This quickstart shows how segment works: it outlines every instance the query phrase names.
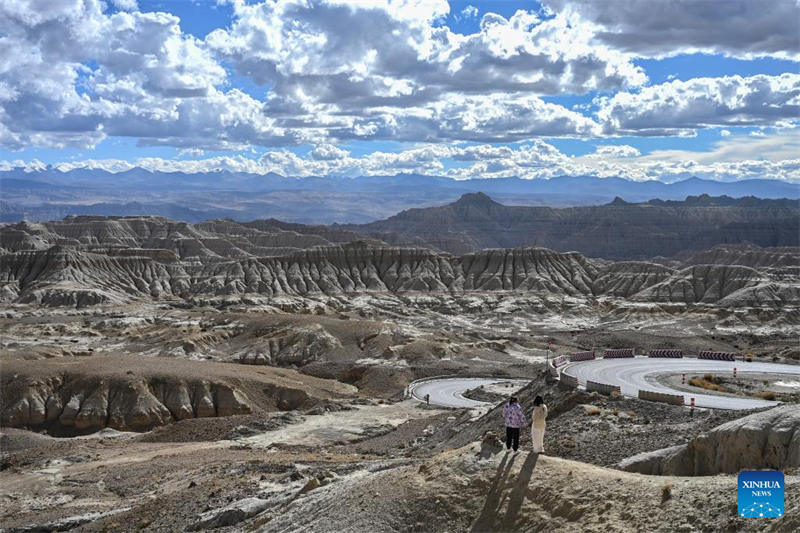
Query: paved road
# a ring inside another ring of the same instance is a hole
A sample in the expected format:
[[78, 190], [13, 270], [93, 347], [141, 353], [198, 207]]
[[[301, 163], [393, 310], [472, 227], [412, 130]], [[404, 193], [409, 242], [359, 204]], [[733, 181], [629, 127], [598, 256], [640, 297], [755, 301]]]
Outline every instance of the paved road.
[[424, 400], [425, 394], [430, 394], [430, 404], [447, 407], [462, 408], [473, 408], [485, 406], [487, 403], [466, 398], [461, 395], [468, 390], [483, 385], [488, 385], [497, 383], [518, 382], [521, 387], [529, 382], [525, 380], [517, 380], [493, 378], [448, 378], [439, 380], [414, 382], [410, 386], [411, 393], [416, 399]]
[[690, 403], [690, 397], [695, 397], [697, 407], [728, 409], [750, 409], [776, 405], [776, 402], [754, 399], [691, 393], [675, 390], [656, 382], [657, 376], [667, 374], [691, 373], [697, 375], [705, 372], [732, 375], [734, 366], [740, 375], [755, 373], [782, 374], [800, 376], [800, 366], [754, 362], [748, 363], [740, 361], [734, 362], [706, 360], [700, 360], [692, 358], [672, 359], [662, 358], [637, 357], [629, 359], [603, 359], [571, 364], [565, 368], [567, 374], [578, 378], [579, 383], [585, 386], [587, 380], [621, 386], [621, 393], [626, 396], [637, 397], [639, 389], [668, 393], [684, 394], [686, 405]]

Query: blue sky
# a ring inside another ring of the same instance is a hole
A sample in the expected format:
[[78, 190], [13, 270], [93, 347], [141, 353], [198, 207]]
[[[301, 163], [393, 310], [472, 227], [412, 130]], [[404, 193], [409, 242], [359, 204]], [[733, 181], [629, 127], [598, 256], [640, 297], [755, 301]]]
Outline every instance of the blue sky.
[[95, 0], [54, 3], [11, 0], [0, 5], [0, 35], [7, 43], [7, 67], [0, 75], [0, 139], [2, 168], [51, 164], [66, 169], [83, 165], [118, 170], [133, 167], [197, 171], [215, 168], [291, 175], [429, 173], [457, 178], [519, 176], [537, 179], [576, 173], [669, 181], [693, 175], [724, 180], [758, 177], [800, 180], [798, 121], [800, 110], [800, 8], [795, 0], [707, 2], [684, 0], [632, 0], [623, 4], [582, 0], [454, 2], [316, 0], [312, 2]]

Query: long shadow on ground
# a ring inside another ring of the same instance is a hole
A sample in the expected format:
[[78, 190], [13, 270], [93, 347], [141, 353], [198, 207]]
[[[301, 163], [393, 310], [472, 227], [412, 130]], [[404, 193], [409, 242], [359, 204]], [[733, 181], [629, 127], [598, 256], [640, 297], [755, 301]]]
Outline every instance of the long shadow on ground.
[[[511, 473], [517, 456], [511, 456], [509, 461], [509, 454], [505, 454], [498, 467], [497, 472], [488, 492], [482, 511], [471, 529], [472, 533], [507, 531], [512, 529], [524, 501], [526, 489], [538, 460], [539, 454], [529, 453], [515, 480], [510, 483], [511, 491], [507, 490]], [[501, 511], [507, 502], [505, 513]]]

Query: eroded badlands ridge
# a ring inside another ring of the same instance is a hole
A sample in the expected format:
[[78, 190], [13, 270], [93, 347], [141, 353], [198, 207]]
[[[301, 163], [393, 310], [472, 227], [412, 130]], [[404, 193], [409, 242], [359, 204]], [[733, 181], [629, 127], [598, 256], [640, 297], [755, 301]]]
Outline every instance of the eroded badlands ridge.
[[425, 249], [378, 246], [363, 242], [314, 248], [285, 256], [204, 263], [161, 262], [151, 254], [119, 256], [58, 246], [43, 250], [18, 252], [1, 256], [2, 299], [7, 302], [78, 306], [106, 303], [120, 303], [139, 298], [189, 298], [197, 296], [334, 294], [368, 292], [412, 292], [523, 291], [544, 294], [593, 297], [605, 295], [632, 298], [637, 301], [694, 303], [712, 303], [725, 299], [782, 306], [799, 302], [795, 275], [779, 277], [747, 267], [726, 265], [696, 266], [678, 270], [647, 262], [631, 262], [603, 265], [575, 253], [559, 253], [540, 248], [486, 250], [458, 257], [441, 254]]
[[199, 368], [195, 362], [180, 359], [148, 358], [128, 355], [123, 357], [86, 357], [62, 361], [33, 361], [4, 359], [3, 364], [0, 423], [4, 427], [23, 427], [47, 430], [52, 435], [88, 434], [106, 428], [128, 431], [143, 431], [186, 419], [224, 417], [281, 410], [309, 408], [325, 399], [349, 397], [356, 388], [341, 383], [304, 376], [285, 370], [206, 362]]
[[[266, 233], [275, 227], [266, 221], [261, 230], [228, 221], [213, 221], [192, 226], [155, 217], [136, 218], [71, 218], [59, 223], [32, 224], [22, 223], [1, 228], [0, 241], [8, 253], [2, 254], [0, 297], [4, 302], [78, 306], [122, 302], [144, 298], [189, 298], [202, 296], [343, 294], [367, 292], [415, 292], [524, 291], [538, 294], [583, 297], [611, 296], [634, 301], [691, 304], [723, 301], [737, 304], [776, 307], [797, 304], [800, 255], [795, 247], [765, 250], [759, 261], [753, 262], [753, 250], [720, 248], [690, 257], [690, 266], [677, 268], [649, 262], [633, 261], [612, 263], [589, 259], [576, 252], [562, 253], [543, 248], [486, 249], [456, 257], [424, 247], [392, 246], [380, 241], [356, 241], [344, 244], [322, 244], [325, 238], [277, 229], [278, 233]], [[723, 264], [696, 264], [704, 256]]]

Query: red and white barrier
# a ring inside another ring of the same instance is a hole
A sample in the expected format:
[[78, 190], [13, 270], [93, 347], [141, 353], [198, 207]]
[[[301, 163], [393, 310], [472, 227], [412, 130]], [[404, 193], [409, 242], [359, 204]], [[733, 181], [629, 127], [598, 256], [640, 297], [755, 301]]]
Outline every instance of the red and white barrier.
[[736, 354], [734, 353], [721, 352], [705, 351], [701, 351], [698, 356], [698, 359], [711, 360], [736, 361]]
[[589, 351], [587, 352], [580, 352], [574, 353], [570, 355], [570, 361], [573, 362], [592, 360], [596, 358], [595, 351]]
[[631, 358], [635, 357], [634, 350], [632, 349], [614, 349], [610, 350], [605, 350], [603, 354], [603, 358]]
[[664, 358], [683, 358], [683, 351], [674, 349], [656, 349], [654, 350], [650, 350], [649, 357]]
[[557, 368], [558, 367], [562, 366], [568, 363], [569, 361], [568, 357], [565, 355], [561, 355], [551, 360], [553, 366]]

